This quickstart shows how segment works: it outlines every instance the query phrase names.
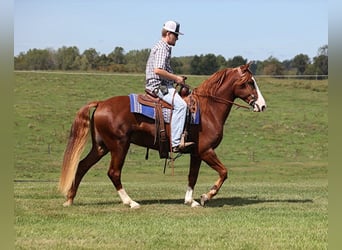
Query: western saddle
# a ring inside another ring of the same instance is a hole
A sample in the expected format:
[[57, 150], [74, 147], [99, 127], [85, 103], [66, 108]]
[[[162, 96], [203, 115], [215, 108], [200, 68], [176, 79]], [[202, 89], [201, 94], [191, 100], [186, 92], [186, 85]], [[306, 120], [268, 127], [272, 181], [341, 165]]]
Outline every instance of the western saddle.
[[[156, 131], [154, 143], [159, 143], [159, 154], [160, 158], [169, 158], [169, 152], [171, 151], [170, 144], [170, 140], [168, 134], [167, 136], [166, 128], [164, 120], [163, 112], [163, 108], [172, 109], [172, 105], [162, 100], [158, 96], [151, 92], [145, 89], [145, 94], [138, 95], [138, 102], [144, 105], [152, 107], [155, 109], [155, 121]], [[185, 124], [185, 128], [181, 140], [181, 144], [187, 138], [185, 138], [188, 133], [188, 130], [190, 122], [189, 115], [193, 108], [188, 109], [193, 103], [186, 100], [190, 92], [188, 87], [182, 86], [179, 92], [180, 96], [187, 102], [188, 106], [187, 116]], [[146, 154], [146, 160], [148, 157], [148, 150]]]

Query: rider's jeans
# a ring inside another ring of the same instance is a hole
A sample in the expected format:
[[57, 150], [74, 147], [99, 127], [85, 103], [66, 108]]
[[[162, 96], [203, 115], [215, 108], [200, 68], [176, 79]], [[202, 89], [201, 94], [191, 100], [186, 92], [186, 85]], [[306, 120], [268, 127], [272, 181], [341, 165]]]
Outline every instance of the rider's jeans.
[[159, 97], [165, 101], [170, 104], [173, 104], [173, 111], [171, 121], [171, 135], [172, 147], [178, 146], [180, 143], [182, 133], [183, 133], [186, 116], [187, 105], [185, 101], [182, 99], [178, 93], [174, 94], [176, 90], [175, 88], [171, 87], [168, 88], [168, 93], [164, 96], [159, 90], [158, 93], [157, 93]]

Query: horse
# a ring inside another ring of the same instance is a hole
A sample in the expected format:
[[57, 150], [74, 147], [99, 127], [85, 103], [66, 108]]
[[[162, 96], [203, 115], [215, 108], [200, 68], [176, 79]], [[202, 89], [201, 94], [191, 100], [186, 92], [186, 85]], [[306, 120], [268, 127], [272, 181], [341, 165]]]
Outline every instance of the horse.
[[[129, 197], [121, 182], [121, 172], [124, 165], [125, 158], [131, 143], [144, 147], [157, 150], [159, 145], [155, 141], [156, 128], [154, 120], [139, 114], [131, 112], [129, 96], [114, 96], [105, 100], [99, 101], [92, 101], [79, 109], [73, 122], [64, 155], [58, 190], [67, 198], [62, 206], [69, 206], [73, 204], [80, 182], [89, 169], [108, 153], [112, 156], [107, 174], [114, 186], [123, 204], [136, 209], [141, 205]], [[228, 171], [216, 155], [215, 150], [222, 140], [224, 124], [234, 104], [239, 105], [233, 101], [238, 97], [248, 104], [249, 109], [256, 112], [263, 112], [266, 108], [266, 103], [249, 67], [250, 63], [238, 67], [222, 69], [216, 72], [191, 91], [190, 95], [198, 100], [200, 115], [200, 125], [191, 125], [188, 136], [195, 143], [190, 152], [190, 162], [188, 178], [188, 184], [185, 195], [184, 204], [194, 207], [203, 206], [215, 196], [228, 176]], [[200, 196], [200, 203], [193, 198], [193, 194], [202, 161], [206, 163], [217, 172], [219, 177], [210, 190]], [[80, 162], [80, 157], [85, 147], [90, 130], [92, 146], [88, 154]], [[166, 131], [170, 136], [170, 124], [166, 124]]]

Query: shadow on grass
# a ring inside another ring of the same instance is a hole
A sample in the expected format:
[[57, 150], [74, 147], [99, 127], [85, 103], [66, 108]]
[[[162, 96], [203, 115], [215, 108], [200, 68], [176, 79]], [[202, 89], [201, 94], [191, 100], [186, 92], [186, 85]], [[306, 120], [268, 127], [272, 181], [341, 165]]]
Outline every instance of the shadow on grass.
[[[243, 206], [264, 203], [313, 203], [313, 199], [267, 199], [259, 198], [256, 196], [252, 197], [237, 197], [221, 198], [217, 198], [210, 200], [212, 201], [207, 202], [205, 206], [210, 207], [222, 207], [226, 205], [231, 206]], [[184, 203], [184, 199], [164, 199], [160, 200], [154, 199], [156, 200], [144, 200], [136, 201], [142, 205], [161, 204], [182, 204]]]
[[[263, 203], [313, 203], [313, 199], [266, 199], [255, 197], [239, 197], [219, 198], [215, 198], [205, 204], [206, 207], [222, 207], [226, 205], [231, 206], [244, 206]], [[152, 200], [135, 200], [141, 205], [169, 204], [175, 205], [184, 203], [184, 199], [154, 199]], [[114, 205], [119, 203], [117, 202], [109, 201], [107, 202], [100, 202], [88, 203], [90, 202], [82, 203], [77, 203], [78, 206], [97, 205], [101, 206], [106, 205]]]
[[265, 203], [313, 203], [313, 199], [267, 199], [259, 198], [257, 196], [253, 197], [240, 197], [220, 198], [214, 199], [210, 201], [206, 204], [206, 206], [211, 207], [221, 207], [225, 205], [234, 206], [243, 206], [256, 204]]

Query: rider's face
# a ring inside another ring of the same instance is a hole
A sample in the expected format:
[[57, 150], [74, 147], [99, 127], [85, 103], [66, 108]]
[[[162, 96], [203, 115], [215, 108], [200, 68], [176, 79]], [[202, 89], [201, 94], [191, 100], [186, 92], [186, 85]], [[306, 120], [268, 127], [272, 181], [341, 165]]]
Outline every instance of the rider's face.
[[175, 45], [177, 40], [178, 40], [178, 34], [172, 32], [168, 32], [167, 35], [167, 43], [172, 46], [174, 46]]

